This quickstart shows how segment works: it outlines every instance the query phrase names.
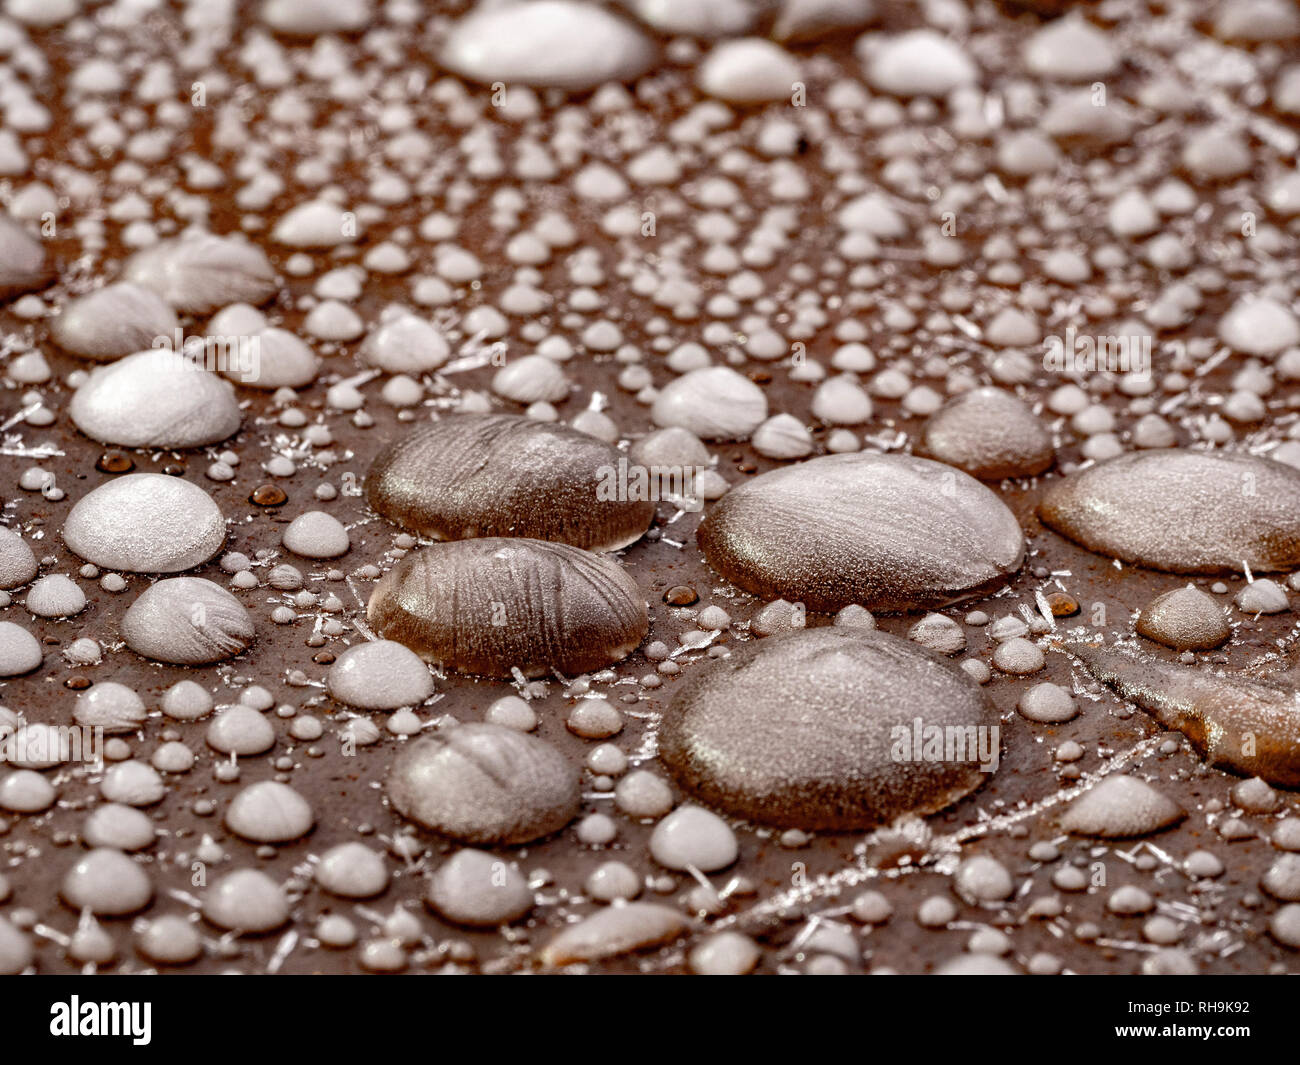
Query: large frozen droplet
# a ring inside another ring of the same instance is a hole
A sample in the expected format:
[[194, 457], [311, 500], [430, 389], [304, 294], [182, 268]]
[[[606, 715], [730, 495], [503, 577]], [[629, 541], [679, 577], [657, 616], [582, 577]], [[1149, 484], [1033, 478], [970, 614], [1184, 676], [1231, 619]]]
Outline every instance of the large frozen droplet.
[[925, 422], [917, 452], [952, 465], [981, 480], [991, 480], [1037, 475], [1050, 467], [1055, 456], [1051, 436], [1027, 406], [1015, 396], [998, 388], [977, 388], [951, 399]]
[[239, 869], [225, 875], [207, 890], [202, 903], [202, 915], [214, 925], [227, 930], [250, 934], [269, 932], [285, 923], [289, 916], [289, 902], [281, 886], [264, 873], [250, 869]]
[[200, 487], [179, 478], [158, 474], [131, 474], [106, 482], [83, 497], [69, 512], [62, 535], [67, 546], [82, 559], [105, 568], [146, 573], [168, 573], [186, 570], [213, 558], [226, 538], [225, 521], [215, 502]]
[[430, 878], [426, 898], [430, 906], [446, 920], [469, 927], [495, 927], [515, 921], [529, 912], [534, 904], [534, 897], [526, 879], [514, 865], [483, 851], [463, 849], [444, 862]]
[[999, 757], [998, 715], [979, 687], [939, 658], [905, 640], [878, 631], [827, 627], [761, 640], [736, 649], [728, 658], [700, 667], [679, 686], [658, 734], [661, 758], [684, 788], [698, 799], [729, 814], [766, 824], [810, 830], [858, 830], [888, 823], [902, 814], [934, 814], [980, 786]]
[[660, 391], [652, 406], [652, 419], [660, 427], [679, 427], [687, 430], [704, 440], [737, 440], [747, 438], [767, 417], [768, 407], [766, 397], [760, 388], [747, 378], [727, 367], [711, 366], [691, 371], [671, 382]]
[[17, 532], [5, 526], [0, 526], [0, 590], [13, 589], [31, 581], [38, 574], [38, 567], [34, 554], [29, 546]]
[[346, 529], [338, 519], [323, 511], [308, 511], [295, 518], [285, 530], [282, 539], [286, 549], [304, 558], [319, 559], [329, 559], [338, 557], [346, 553], [350, 546], [350, 539]]
[[42, 288], [54, 279], [54, 271], [48, 261], [44, 247], [26, 228], [5, 213], [0, 213], [0, 300], [7, 300], [27, 292]]
[[76, 699], [73, 714], [76, 724], [89, 728], [103, 728], [106, 733], [130, 732], [140, 727], [147, 717], [146, 707], [140, 697], [133, 689], [115, 681], [103, 681], [79, 693]]
[[932, 30], [918, 29], [880, 40], [869, 34], [860, 39], [858, 45], [859, 55], [865, 55], [869, 82], [878, 90], [902, 97], [925, 96], [945, 96], [955, 88], [976, 83], [978, 71], [974, 63], [960, 46]]
[[28, 630], [13, 622], [0, 621], [0, 677], [16, 676], [30, 672], [38, 667], [43, 659], [39, 641]]
[[1176, 650], [1207, 650], [1219, 646], [1231, 636], [1231, 627], [1224, 611], [1210, 595], [1189, 584], [1158, 595], [1143, 609], [1134, 627], [1139, 634]]
[[305, 4], [295, 0], [266, 0], [261, 9], [261, 19], [275, 31], [290, 36], [313, 37], [328, 34], [352, 32], [364, 29], [372, 15], [370, 0], [317, 0]]
[[34, 949], [29, 937], [17, 928], [5, 916], [0, 916], [0, 977], [20, 974], [30, 966], [34, 958]]
[[379, 634], [408, 646], [426, 660], [466, 673], [509, 677], [515, 668], [530, 676], [549, 674], [553, 669], [572, 676], [609, 665], [629, 655], [649, 629], [645, 601], [635, 583], [614, 560], [567, 545], [523, 539], [484, 538], [433, 545], [405, 557], [374, 588], [367, 607], [367, 619]]
[[712, 567], [739, 586], [767, 600], [783, 598], [819, 611], [834, 611], [852, 603], [887, 611], [937, 606], [993, 590], [1021, 565], [1024, 549], [1023, 535], [1013, 515], [990, 490], [958, 469], [910, 456], [865, 454], [831, 455], [766, 473], [728, 492], [709, 512], [697, 531], [698, 541]]
[[1030, 71], [1040, 77], [1073, 82], [1091, 82], [1105, 79], [1118, 68], [1119, 57], [1106, 34], [1081, 16], [1072, 15], [1046, 25], [1031, 36], [1024, 48], [1025, 64]]
[[313, 383], [320, 369], [321, 360], [303, 340], [288, 330], [281, 328], [266, 328], [247, 338], [234, 338], [239, 345], [237, 356], [228, 359], [220, 371], [232, 380], [248, 387], [262, 389], [301, 388]]
[[50, 322], [50, 335], [59, 347], [75, 355], [100, 361], [110, 361], [151, 348], [161, 338], [172, 344], [179, 324], [175, 311], [159, 294], [150, 289], [130, 283], [117, 283], [91, 292], [68, 302]]
[[1247, 454], [1167, 449], [1123, 455], [1073, 474], [1052, 486], [1037, 509], [1045, 524], [1091, 550], [1142, 566], [1179, 573], [1239, 573], [1245, 565], [1257, 572], [1291, 569], [1300, 563], [1300, 472], [1286, 464]]
[[1149, 835], [1175, 824], [1185, 816], [1184, 811], [1174, 802], [1150, 784], [1130, 776], [1115, 774], [1105, 778], [1073, 803], [1062, 818], [1062, 827], [1068, 832], [1104, 838], [1128, 838]]
[[1183, 732], [1208, 764], [1289, 788], [1300, 787], [1300, 692], [1293, 673], [1256, 676], [1239, 673], [1222, 676], [1199, 668], [1172, 664], [1163, 660], [1115, 647], [1069, 644], [1066, 649], [1077, 657], [1092, 676], [1155, 717], [1163, 726]]
[[243, 789], [231, 801], [225, 817], [226, 826], [237, 835], [247, 840], [260, 843], [285, 843], [299, 838], [311, 830], [315, 822], [315, 816], [309, 803], [299, 792], [287, 785], [276, 781], [260, 781]]
[[325, 890], [344, 898], [369, 898], [382, 893], [389, 884], [389, 874], [382, 855], [359, 842], [352, 842], [337, 845], [322, 855], [314, 871], [316, 882]]
[[511, 3], [486, 6], [455, 23], [441, 51], [442, 65], [469, 80], [489, 85], [495, 82], [559, 88], [580, 93], [608, 82], [633, 80], [649, 68], [657, 53], [654, 44], [631, 23], [595, 5], [567, 0], [536, 0], [530, 3]]
[[749, 104], [792, 98], [801, 82], [801, 68], [794, 56], [772, 42], [759, 38], [723, 42], [711, 50], [699, 67], [698, 84], [703, 93], [732, 103]]
[[275, 744], [275, 730], [264, 715], [251, 707], [241, 704], [236, 704], [221, 710], [208, 727], [205, 739], [210, 746], [223, 753], [247, 756], [263, 753]]
[[390, 373], [402, 373], [417, 376], [442, 366], [450, 356], [450, 348], [444, 336], [431, 322], [407, 311], [401, 311], [387, 317], [367, 338], [360, 351], [365, 361]]
[[737, 36], [751, 31], [755, 26], [759, 13], [758, 5], [752, 0], [711, 0], [706, 5], [694, 0], [635, 0], [630, 5], [639, 19], [664, 35], [708, 38]]
[[139, 352], [93, 371], [72, 397], [68, 409], [73, 423], [92, 440], [126, 447], [178, 449], [204, 446], [222, 441], [238, 431], [242, 417], [231, 385], [176, 352], [163, 349]]
[[71, 617], [85, 608], [87, 600], [81, 588], [65, 574], [50, 574], [34, 582], [28, 592], [25, 604], [27, 610], [38, 617], [59, 618]]
[[247, 611], [235, 597], [215, 583], [201, 578], [179, 577], [159, 581], [145, 590], [123, 615], [120, 628], [127, 645], [139, 654], [156, 661], [185, 665], [202, 665], [230, 658], [249, 648], [254, 636], [254, 625]]
[[356, 708], [370, 710], [387, 710], [419, 705], [434, 692], [434, 681], [424, 661], [411, 650], [399, 643], [389, 640], [377, 640], [359, 644], [344, 651], [331, 666], [327, 676], [327, 687], [333, 698]]
[[560, 830], [577, 814], [581, 800], [577, 771], [557, 749], [544, 741], [503, 726], [471, 723], [454, 726], [410, 743], [397, 755], [387, 782], [387, 794], [394, 807], [407, 818], [442, 835], [470, 844], [523, 844]]
[[275, 293], [277, 281], [275, 272], [264, 252], [257, 246], [238, 238], [218, 236], [204, 233], [167, 240], [135, 253], [124, 267], [124, 280], [152, 289], [177, 310], [195, 314], [207, 314], [232, 303], [262, 304]]
[[1252, 296], [1239, 299], [1219, 321], [1218, 332], [1221, 339], [1236, 350], [1250, 355], [1273, 356], [1300, 343], [1300, 321], [1288, 307], [1276, 300], [1267, 297]]
[[140, 864], [121, 852], [110, 848], [97, 848], [80, 857], [64, 877], [61, 888], [61, 894], [65, 902], [75, 910], [88, 910], [96, 915], [119, 916], [134, 913], [144, 908], [153, 897], [153, 885], [148, 875]]
[[594, 550], [616, 550], [640, 538], [654, 517], [655, 501], [636, 492], [636, 470], [621, 453], [604, 442], [566, 426], [512, 415], [469, 414], [448, 416], [414, 431], [383, 449], [366, 475], [369, 504], [384, 517], [413, 532], [445, 541], [487, 536], [513, 536], [560, 542]]
[[657, 946], [679, 937], [689, 927], [685, 915], [675, 909], [655, 903], [635, 902], [623, 905], [607, 907], [566, 928], [555, 936], [539, 954], [543, 965], [556, 966], [595, 961]]
[[673, 870], [686, 871], [693, 868], [705, 873], [717, 872], [735, 862], [739, 852], [735, 834], [725, 822], [712, 812], [696, 806], [684, 805], [669, 814], [656, 825], [649, 842], [651, 854], [659, 864]]

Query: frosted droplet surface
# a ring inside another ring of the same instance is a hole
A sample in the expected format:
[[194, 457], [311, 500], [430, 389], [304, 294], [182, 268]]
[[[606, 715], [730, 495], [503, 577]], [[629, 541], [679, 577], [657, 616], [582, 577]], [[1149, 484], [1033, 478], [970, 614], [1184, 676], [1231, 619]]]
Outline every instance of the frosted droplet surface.
[[173, 308], [153, 290], [130, 283], [120, 283], [107, 286], [69, 301], [50, 323], [51, 337], [59, 347], [75, 355], [99, 361], [110, 361], [154, 347], [155, 341], [163, 337], [172, 344], [179, 322]]
[[327, 688], [336, 700], [361, 709], [374, 710], [388, 710], [420, 704], [434, 692], [434, 681], [422, 659], [402, 644], [389, 640], [377, 640], [359, 644], [344, 651], [331, 666], [327, 676]]
[[594, 5], [563, 0], [537, 0], [531, 3], [510, 3], [477, 10], [455, 24], [444, 45], [440, 59], [447, 68], [472, 81], [490, 85], [495, 82], [559, 88], [577, 92], [593, 89], [609, 81], [626, 81], [636, 78], [651, 65], [657, 52], [652, 42], [629, 22]]
[[[855, 830], [886, 823], [903, 813], [929, 814], [942, 809], [981, 785], [998, 758], [996, 712], [978, 687], [937, 657], [902, 639], [876, 631], [830, 627], [776, 637], [743, 646], [726, 658], [697, 669], [681, 684], [664, 718], [659, 737], [661, 756], [683, 787], [700, 801], [733, 815], [766, 824], [806, 829]], [[927, 727], [938, 728], [941, 755], [947, 725], [985, 736], [986, 771], [974, 743], [964, 759], [926, 757]]]
[[338, 845], [323, 854], [314, 874], [317, 883], [327, 891], [344, 898], [368, 898], [381, 894], [389, 884], [389, 874], [382, 855], [361, 843], [353, 842]]
[[0, 526], [0, 589], [13, 589], [31, 581], [38, 574], [38, 566], [34, 555], [27, 543], [18, 533], [4, 526]]
[[139, 654], [156, 661], [185, 665], [203, 665], [232, 657], [249, 648], [254, 636], [254, 625], [247, 611], [235, 597], [213, 582], [198, 578], [178, 577], [159, 581], [146, 589], [126, 611], [121, 620], [121, 633], [128, 646]]
[[736, 836], [726, 822], [710, 811], [694, 806], [686, 805], [679, 808], [660, 821], [651, 835], [649, 845], [651, 853], [657, 862], [667, 868], [680, 871], [693, 867], [705, 873], [716, 872], [732, 864], [739, 854]]
[[378, 634], [406, 645], [426, 660], [463, 672], [508, 677], [514, 667], [533, 677], [555, 669], [570, 676], [620, 661], [637, 646], [649, 627], [644, 599], [636, 585], [615, 561], [568, 545], [521, 539], [486, 538], [435, 545], [406, 556], [373, 588], [367, 608], [367, 619]]
[[859, 43], [860, 50], [868, 40], [876, 47], [867, 60], [868, 79], [876, 89], [901, 97], [926, 96], [944, 96], [957, 87], [974, 83], [979, 74], [972, 60], [956, 43], [929, 29], [917, 29], [877, 42], [866, 36]]
[[61, 894], [65, 902], [75, 910], [88, 910], [96, 915], [119, 916], [134, 913], [144, 908], [153, 898], [153, 884], [142, 866], [121, 852], [110, 848], [98, 848], [80, 857], [64, 877], [61, 888]]
[[653, 421], [660, 427], [678, 427], [688, 430], [703, 440], [737, 440], [747, 438], [767, 417], [768, 405], [763, 391], [750, 380], [730, 368], [714, 366], [691, 371], [666, 385], [655, 399], [652, 410]]
[[1039, 505], [1039, 515], [1047, 525], [1093, 551], [1150, 568], [1179, 573], [1240, 572], [1244, 562], [1256, 572], [1291, 569], [1300, 563], [1300, 471], [1274, 461], [1247, 454], [1166, 449], [1124, 455], [1078, 472], [1053, 485]]
[[471, 927], [494, 927], [517, 920], [529, 912], [534, 904], [533, 894], [525, 878], [515, 866], [484, 851], [464, 849], [457, 852], [439, 867], [430, 878], [426, 897], [430, 906], [444, 918], [454, 923]]
[[141, 698], [133, 689], [114, 681], [103, 681], [77, 695], [73, 713], [77, 724], [90, 728], [102, 727], [106, 733], [127, 732], [136, 730], [144, 721], [147, 715], [146, 708]]
[[208, 314], [228, 304], [240, 302], [258, 305], [269, 299], [276, 291], [276, 275], [265, 253], [257, 246], [237, 238], [200, 234], [161, 242], [134, 254], [124, 267], [124, 280], [152, 289], [177, 310], [195, 314]]
[[489, 536], [513, 536], [567, 543], [594, 550], [616, 550], [639, 538], [653, 519], [655, 505], [651, 497], [637, 498], [635, 469], [617, 449], [569, 427], [510, 415], [468, 414], [445, 417], [390, 444], [379, 455], [366, 476], [370, 506], [396, 524], [418, 534], [447, 541]]
[[956, 467], [981, 480], [988, 480], [1037, 475], [1050, 467], [1055, 455], [1050, 434], [1023, 402], [1009, 393], [997, 388], [979, 388], [954, 398], [928, 419], [923, 429], [918, 452]]
[[708, 562], [728, 580], [765, 599], [785, 598], [814, 610], [833, 611], [852, 603], [871, 609], [902, 610], [941, 605], [995, 588], [1020, 566], [1024, 550], [1023, 535], [1013, 515], [991, 491], [961, 471], [935, 462], [905, 456], [862, 453], [822, 457], [767, 473], [733, 489], [710, 509], [696, 536]]
[[1125, 838], [1149, 835], [1178, 822], [1185, 815], [1179, 806], [1148, 783], [1126, 775], [1115, 774], [1107, 777], [1073, 803], [1062, 818], [1062, 828], [1073, 833], [1104, 838]]
[[1142, 611], [1135, 625], [1136, 631], [1141, 635], [1176, 650], [1206, 650], [1219, 646], [1231, 636], [1231, 627], [1223, 610], [1211, 596], [1190, 584], [1158, 595]]
[[48, 261], [44, 247], [26, 228], [7, 214], [0, 212], [0, 300], [6, 300], [30, 291], [41, 288], [53, 280], [54, 272]]
[[105, 568], [146, 573], [172, 573], [192, 568], [213, 557], [226, 539], [225, 521], [215, 502], [200, 487], [181, 479], [160, 474], [130, 474], [107, 482], [85, 495], [69, 512], [62, 535], [68, 547], [83, 559]]
[[556, 748], [541, 740], [506, 727], [487, 724], [461, 724], [407, 744], [396, 757], [387, 782], [386, 792], [398, 812], [427, 828], [454, 839], [471, 844], [522, 844], [560, 830], [577, 814], [580, 800], [578, 774]]
[[227, 930], [251, 934], [268, 932], [284, 924], [289, 916], [289, 903], [281, 886], [264, 873], [249, 869], [240, 869], [227, 874], [207, 889], [202, 906], [203, 916], [214, 925]]
[[224, 820], [228, 828], [242, 838], [258, 843], [283, 843], [297, 839], [309, 832], [316, 820], [311, 806], [301, 794], [287, 785], [276, 781], [262, 781], [244, 788], [231, 801]]
[[310, 511], [300, 515], [289, 524], [283, 534], [283, 543], [286, 549], [302, 557], [314, 559], [329, 559], [338, 557], [346, 553], [351, 545], [347, 529], [334, 516], [322, 511]]
[[96, 369], [72, 397], [68, 411], [77, 428], [94, 440], [119, 446], [179, 449], [204, 446], [222, 441], [238, 431], [241, 417], [232, 386], [181, 355], [167, 350], [137, 352], [107, 366]]

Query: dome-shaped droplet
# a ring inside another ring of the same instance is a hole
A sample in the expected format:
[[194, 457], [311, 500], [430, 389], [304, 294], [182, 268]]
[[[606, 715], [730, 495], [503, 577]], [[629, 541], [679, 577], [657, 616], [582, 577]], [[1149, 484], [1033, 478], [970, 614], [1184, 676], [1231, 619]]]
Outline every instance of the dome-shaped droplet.
[[1185, 816], [1184, 811], [1174, 802], [1147, 782], [1122, 774], [1115, 774], [1104, 779], [1072, 804], [1062, 818], [1062, 827], [1067, 831], [1083, 835], [1105, 838], [1129, 838], [1147, 835], [1175, 824]]
[[0, 677], [18, 676], [36, 669], [42, 662], [42, 653], [39, 641], [28, 630], [13, 622], [0, 621]]
[[514, 865], [483, 851], [462, 849], [442, 864], [430, 878], [426, 898], [430, 906], [446, 920], [470, 927], [494, 927], [517, 920], [529, 912], [534, 904], [534, 896], [525, 878]]
[[905, 610], [945, 604], [994, 589], [1021, 565], [1024, 549], [1023, 535], [1014, 516], [992, 491], [961, 471], [939, 463], [907, 456], [862, 453], [828, 456], [769, 472], [732, 490], [711, 508], [696, 535], [709, 563], [728, 580], [767, 600], [782, 598], [821, 611], [834, 611], [852, 603], [876, 610]]
[[115, 681], [103, 681], [77, 695], [73, 712], [74, 719], [79, 725], [89, 728], [103, 728], [106, 733], [129, 732], [139, 728], [147, 716], [146, 708], [141, 698], [133, 689]]
[[255, 245], [237, 238], [198, 234], [161, 242], [134, 254], [124, 267], [124, 280], [152, 289], [178, 311], [196, 314], [207, 314], [232, 303], [262, 304], [275, 293], [276, 275], [265, 253]]
[[316, 882], [325, 890], [344, 898], [369, 898], [382, 893], [389, 883], [389, 874], [382, 855], [359, 842], [351, 842], [335, 846], [323, 854], [314, 871]]
[[567, 545], [522, 539], [486, 538], [435, 545], [406, 556], [374, 587], [367, 608], [367, 619], [380, 635], [404, 644], [429, 661], [463, 672], [492, 676], [510, 676], [515, 668], [530, 676], [549, 674], [553, 669], [572, 676], [620, 661], [638, 645], [649, 628], [645, 602], [635, 583], [614, 560]]
[[144, 908], [153, 897], [153, 885], [148, 875], [140, 864], [121, 852], [108, 848], [98, 848], [80, 857], [64, 877], [60, 893], [66, 903], [76, 910], [88, 910], [96, 915], [119, 916], [134, 913]]
[[511, 415], [452, 415], [420, 428], [383, 449], [366, 476], [370, 506], [396, 524], [418, 534], [448, 541], [489, 536], [513, 536], [562, 542], [594, 550], [616, 550], [640, 538], [654, 517], [655, 501], [636, 492], [635, 470], [621, 453], [598, 439], [564, 426]]
[[171, 350], [140, 351], [94, 371], [72, 397], [68, 409], [74, 425], [93, 440], [125, 447], [178, 449], [204, 446], [224, 440], [239, 430], [241, 415], [232, 385]]
[[727, 813], [766, 824], [810, 830], [857, 830], [884, 824], [903, 814], [930, 815], [979, 787], [999, 761], [998, 714], [979, 687], [936, 656], [903, 639], [874, 630], [827, 627], [756, 641], [689, 675], [672, 700], [658, 735], [661, 758], [684, 788], [696, 798]]
[[403, 815], [433, 831], [471, 844], [510, 844], [525, 843], [560, 830], [577, 814], [580, 802], [579, 775], [564, 756], [549, 743], [506, 727], [488, 724], [460, 724], [408, 744], [396, 757], [387, 782], [387, 793], [394, 807]]
[[0, 213], [0, 300], [7, 300], [27, 292], [42, 288], [54, 279], [54, 271], [48, 261], [45, 248], [26, 228], [7, 214]]
[[34, 555], [29, 545], [16, 531], [4, 526], [0, 526], [0, 589], [6, 590], [18, 587], [31, 581], [38, 574], [38, 566]]
[[326, 678], [328, 691], [337, 700], [353, 707], [370, 710], [389, 710], [418, 705], [434, 693], [434, 681], [424, 661], [410, 649], [392, 640], [376, 640], [358, 644], [345, 650], [331, 666]]
[[250, 869], [239, 869], [227, 874], [207, 889], [202, 906], [203, 916], [213, 924], [221, 928], [242, 933], [257, 934], [271, 931], [285, 923], [289, 916], [289, 902], [281, 886], [264, 873]]
[[735, 440], [747, 438], [767, 417], [768, 407], [766, 396], [756, 384], [729, 367], [711, 366], [690, 371], [666, 385], [654, 400], [652, 418], [657, 426], [684, 428], [704, 440]]
[[1220, 646], [1229, 638], [1232, 630], [1225, 612], [1211, 596], [1190, 584], [1159, 595], [1143, 608], [1134, 628], [1139, 634], [1177, 650], [1205, 650]]
[[1054, 450], [1050, 434], [1022, 401], [1000, 388], [978, 388], [955, 397], [928, 419], [922, 431], [918, 453], [952, 465], [981, 480], [990, 480], [1037, 475], [1052, 465]]
[[297, 839], [309, 832], [315, 822], [315, 816], [308, 801], [293, 788], [277, 781], [261, 781], [245, 788], [232, 799], [225, 818], [226, 826], [237, 835], [247, 840], [260, 843], [284, 843]]
[[1151, 568], [1179, 573], [1240, 573], [1244, 564], [1256, 572], [1292, 569], [1300, 563], [1300, 471], [1280, 462], [1247, 454], [1168, 449], [1124, 455], [1074, 473], [1051, 487], [1037, 509], [1045, 524], [1095, 552]]
[[595, 5], [567, 0], [539, 0], [535, 2], [494, 5], [477, 10], [455, 24], [441, 51], [442, 65], [465, 78], [487, 85], [497, 82], [559, 88], [577, 92], [593, 89], [607, 82], [634, 80], [650, 66], [656, 55], [654, 44], [629, 22]]
[[83, 497], [69, 512], [62, 535], [67, 546], [84, 560], [106, 568], [147, 573], [168, 573], [186, 570], [213, 558], [226, 538], [225, 521], [215, 502], [200, 487], [179, 478], [149, 473], [128, 475], [106, 482]]
[[151, 348], [161, 337], [172, 343], [179, 323], [173, 308], [153, 290], [129, 283], [119, 283], [101, 288], [69, 301], [50, 322], [50, 336], [60, 348], [75, 355], [99, 361], [110, 361]]
[[215, 583], [201, 578], [179, 577], [159, 581], [145, 590], [123, 615], [120, 628], [127, 645], [139, 654], [157, 661], [183, 665], [202, 665], [230, 658], [248, 648], [254, 637], [253, 622], [247, 611], [235, 597]]

